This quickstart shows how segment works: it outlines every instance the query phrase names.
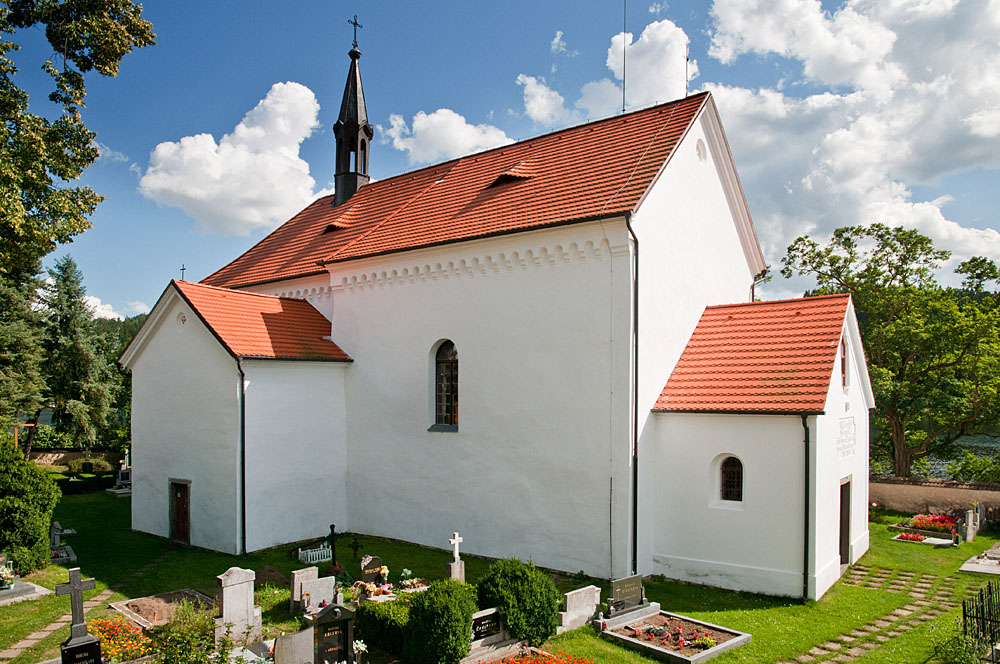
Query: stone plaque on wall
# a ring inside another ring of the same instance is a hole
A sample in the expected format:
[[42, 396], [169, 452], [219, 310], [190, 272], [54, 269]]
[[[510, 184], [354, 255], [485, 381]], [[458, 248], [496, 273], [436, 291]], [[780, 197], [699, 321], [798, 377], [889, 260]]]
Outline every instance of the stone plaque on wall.
[[854, 417], [839, 418], [839, 427], [837, 443], [838, 458], [844, 458], [855, 455], [856, 445], [856, 433]]

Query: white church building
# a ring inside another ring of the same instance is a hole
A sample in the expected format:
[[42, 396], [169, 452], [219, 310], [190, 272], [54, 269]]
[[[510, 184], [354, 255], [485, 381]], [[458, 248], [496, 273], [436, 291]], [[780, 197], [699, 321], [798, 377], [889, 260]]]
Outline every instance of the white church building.
[[571, 128], [374, 182], [367, 176], [373, 128], [368, 122], [355, 47], [336, 126], [336, 195], [320, 198], [202, 283], [172, 281], [120, 361], [133, 373], [133, 529], [233, 554], [321, 536], [332, 523], [339, 529], [445, 548], [452, 531], [462, 532], [465, 552], [532, 560], [541, 566], [611, 578], [637, 572], [762, 593], [817, 598], [867, 550], [868, 409], [874, 405], [849, 295], [753, 303], [753, 284], [766, 268], [714, 101], [707, 93]]

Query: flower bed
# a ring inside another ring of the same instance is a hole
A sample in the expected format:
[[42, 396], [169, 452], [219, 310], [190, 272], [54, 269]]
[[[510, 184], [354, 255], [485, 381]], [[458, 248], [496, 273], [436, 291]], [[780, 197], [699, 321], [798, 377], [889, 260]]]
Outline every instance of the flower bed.
[[601, 635], [644, 655], [671, 662], [702, 662], [713, 658], [727, 650], [750, 642], [750, 635], [671, 613], [661, 612], [603, 631]]
[[923, 542], [925, 538], [924, 536], [917, 532], [904, 532], [893, 538], [897, 540], [917, 542]]
[[109, 618], [89, 619], [87, 626], [89, 632], [100, 639], [102, 655], [107, 662], [123, 662], [152, 654], [152, 641], [144, 635], [141, 629], [122, 616], [116, 616]]
[[928, 531], [951, 534], [957, 525], [957, 518], [952, 516], [944, 515], [916, 514], [912, 519], [911, 524], [914, 529]]

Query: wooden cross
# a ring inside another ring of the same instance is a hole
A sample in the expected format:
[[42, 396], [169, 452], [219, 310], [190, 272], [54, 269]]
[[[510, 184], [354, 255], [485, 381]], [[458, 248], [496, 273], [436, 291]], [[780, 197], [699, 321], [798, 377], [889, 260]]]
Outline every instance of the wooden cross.
[[355, 13], [353, 20], [348, 20], [349, 24], [353, 25], [354, 29], [354, 35], [353, 46], [356, 50], [358, 46], [357, 39], [357, 28], [363, 28], [363, 25], [359, 24], [357, 20], [357, 16]]
[[70, 581], [67, 583], [55, 585], [56, 595], [70, 594], [72, 614], [71, 638], [87, 636], [87, 629], [85, 620], [82, 594], [84, 590], [94, 589], [96, 587], [94, 578], [81, 580], [80, 568], [73, 568], [69, 570]]
[[459, 562], [459, 544], [465, 540], [461, 537], [460, 537], [458, 532], [453, 532], [453, 538], [449, 539], [449, 543], [453, 545], [454, 562], [457, 563]]

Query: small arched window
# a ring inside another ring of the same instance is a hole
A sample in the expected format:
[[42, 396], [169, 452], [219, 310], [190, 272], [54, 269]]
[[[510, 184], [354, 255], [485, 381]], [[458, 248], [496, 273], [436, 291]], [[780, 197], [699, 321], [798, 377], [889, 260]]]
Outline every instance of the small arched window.
[[743, 466], [740, 460], [735, 457], [730, 456], [724, 460], [721, 466], [721, 499], [725, 501], [742, 501], [743, 487]]
[[458, 423], [458, 354], [454, 344], [450, 341], [445, 341], [438, 348], [435, 361], [435, 424], [440, 425], [457, 427]]

